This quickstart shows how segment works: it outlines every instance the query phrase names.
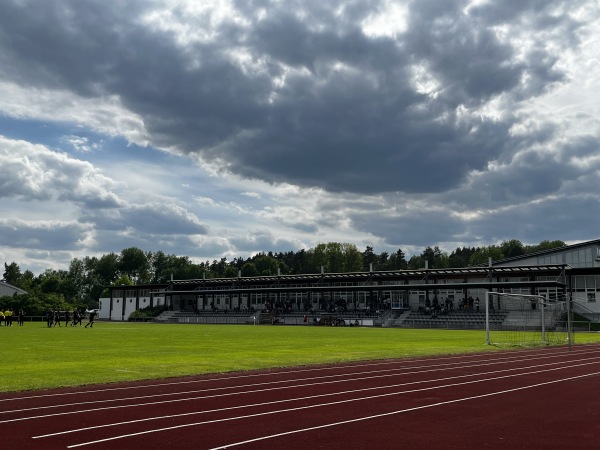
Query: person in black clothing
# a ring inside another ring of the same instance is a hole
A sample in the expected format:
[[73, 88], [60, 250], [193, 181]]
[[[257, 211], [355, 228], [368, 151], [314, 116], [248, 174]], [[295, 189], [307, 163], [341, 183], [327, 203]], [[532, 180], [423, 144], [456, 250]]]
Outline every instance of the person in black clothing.
[[85, 328], [89, 327], [87, 326], [93, 327], [94, 319], [95, 319], [96, 311], [94, 310], [86, 311], [87, 312], [89, 312], [89, 320], [87, 324], [86, 323]]
[[78, 310], [75, 310], [75, 319], [73, 322], [74, 326], [77, 326], [79, 323], [79, 326], [81, 326], [81, 322], [83, 319], [83, 313]]
[[21, 308], [18, 313], [18, 320], [19, 326], [23, 326], [24, 324], [24, 312]]

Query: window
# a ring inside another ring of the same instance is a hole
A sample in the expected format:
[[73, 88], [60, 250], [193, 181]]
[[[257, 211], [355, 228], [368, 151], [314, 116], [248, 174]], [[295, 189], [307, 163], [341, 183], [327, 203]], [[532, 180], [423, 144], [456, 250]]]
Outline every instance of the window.
[[592, 267], [594, 257], [593, 250], [590, 246], [590, 248], [586, 248], [569, 252], [566, 253], [566, 258], [565, 262], [570, 265], [574, 267]]
[[586, 289], [589, 290], [596, 290], [596, 276], [590, 275], [592, 276], [585, 276], [586, 282]]

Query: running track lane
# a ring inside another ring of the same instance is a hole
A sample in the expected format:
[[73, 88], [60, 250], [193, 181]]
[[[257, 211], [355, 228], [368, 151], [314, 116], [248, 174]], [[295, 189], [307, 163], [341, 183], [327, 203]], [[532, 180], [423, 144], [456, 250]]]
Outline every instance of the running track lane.
[[271, 371], [228, 374], [71, 389], [0, 394], [0, 425], [2, 429], [2, 448], [17, 449], [178, 449], [363, 449], [367, 448], [388, 449], [508, 449], [597, 449], [600, 432], [600, 345], [575, 346], [570, 352], [562, 348], [476, 354], [419, 359], [378, 361], [328, 366], [292, 368]]

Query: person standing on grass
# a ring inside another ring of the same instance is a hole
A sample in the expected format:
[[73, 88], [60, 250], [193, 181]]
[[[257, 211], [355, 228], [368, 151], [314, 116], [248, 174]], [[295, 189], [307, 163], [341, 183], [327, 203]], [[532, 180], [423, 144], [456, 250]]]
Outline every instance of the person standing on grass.
[[85, 311], [89, 313], [89, 320], [85, 327], [86, 329], [89, 325], [91, 329], [93, 326], [94, 320], [96, 313], [96, 311], [94, 310], [87, 310]]
[[21, 308], [18, 313], [18, 320], [19, 326], [23, 326], [24, 324], [24, 312]]
[[67, 328], [69, 326], [71, 318], [70, 315], [70, 313], [67, 309], [65, 312], [65, 327]]
[[56, 311], [55, 309], [53, 317], [54, 319], [54, 328], [57, 324], [60, 328], [61, 327], [60, 320], [60, 313], [57, 309]]

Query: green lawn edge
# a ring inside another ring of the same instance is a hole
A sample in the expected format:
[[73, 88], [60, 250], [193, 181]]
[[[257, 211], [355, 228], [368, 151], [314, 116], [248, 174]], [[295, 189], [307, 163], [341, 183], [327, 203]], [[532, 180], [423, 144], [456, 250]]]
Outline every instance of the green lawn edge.
[[[347, 362], [493, 351], [499, 348], [485, 344], [485, 332], [481, 330], [443, 330], [391, 328], [241, 325], [190, 325], [139, 323], [97, 322], [93, 328], [56, 327], [48, 328], [45, 323], [31, 322], [22, 326], [0, 327], [0, 340], [4, 357], [0, 369], [0, 392], [7, 392], [187, 376], [192, 375]], [[576, 343], [600, 342], [600, 333], [578, 333]]]

